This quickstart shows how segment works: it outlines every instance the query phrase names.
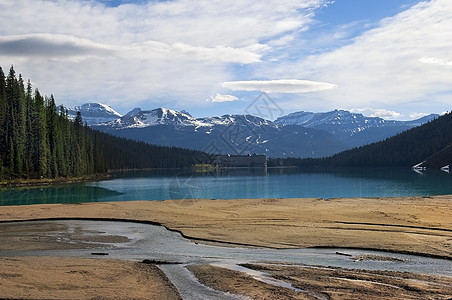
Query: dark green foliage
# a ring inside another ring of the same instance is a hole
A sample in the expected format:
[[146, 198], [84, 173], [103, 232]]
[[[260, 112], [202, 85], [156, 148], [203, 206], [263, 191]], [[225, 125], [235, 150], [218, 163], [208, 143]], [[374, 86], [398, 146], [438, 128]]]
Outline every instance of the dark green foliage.
[[328, 158], [318, 159], [300, 159], [274, 160], [269, 163], [275, 165], [281, 164], [295, 166], [322, 166], [326, 165], [335, 166], [399, 166], [410, 167], [423, 161], [436, 153], [441, 151], [452, 144], [452, 113], [449, 113], [423, 125], [404, 132], [380, 142], [374, 143], [357, 148], [345, 151]]
[[0, 66], [0, 180], [41, 178], [80, 177], [94, 174], [105, 173], [110, 170], [161, 168], [187, 168], [196, 163], [209, 162], [209, 157], [205, 153], [178, 148], [157, 146], [116, 137], [93, 130], [84, 125], [80, 112], [74, 121], [69, 120], [67, 112], [62, 105], [57, 108], [53, 95], [44, 98], [37, 89], [33, 92], [30, 80], [25, 88], [21, 75], [17, 80], [13, 66], [6, 78]]
[[7, 150], [8, 150], [6, 141], [7, 131], [6, 124], [7, 126], [7, 117], [9, 109], [8, 108], [6, 98], [6, 85], [5, 76], [3, 71], [0, 66], [0, 178], [2, 178], [4, 172], [3, 170], [6, 159]]
[[67, 116], [57, 111], [53, 95], [45, 98], [36, 89], [33, 94], [31, 84], [28, 80], [26, 89], [21, 75], [18, 79], [12, 66], [6, 80], [1, 67], [0, 71], [0, 180], [21, 178], [25, 179], [38, 178], [75, 177], [106, 172], [105, 164], [94, 164], [94, 144], [84, 128], [79, 123], [70, 121]]

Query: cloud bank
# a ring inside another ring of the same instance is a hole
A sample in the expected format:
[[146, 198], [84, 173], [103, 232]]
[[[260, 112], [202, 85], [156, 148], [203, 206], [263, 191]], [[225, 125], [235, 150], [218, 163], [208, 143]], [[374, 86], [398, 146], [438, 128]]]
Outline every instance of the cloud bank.
[[305, 29], [312, 21], [312, 12], [323, 4], [324, 0], [272, 0], [262, 3], [251, 0], [226, 2], [205, 0], [143, 1], [111, 7], [97, 1], [0, 0], [0, 60], [5, 70], [11, 63], [20, 72], [31, 78], [46, 93], [52, 93], [67, 105], [78, 104], [88, 100], [103, 100], [117, 107], [122, 105], [125, 109], [147, 102], [148, 106], [161, 105], [162, 99], [169, 99], [165, 105], [183, 106], [204, 105], [204, 99], [221, 92], [217, 90], [218, 84], [236, 78], [236, 66], [250, 66], [261, 63], [266, 55], [273, 50], [271, 44], [273, 40], [284, 41], [283, 37]]
[[[5, 70], [13, 63], [16, 70], [34, 81], [43, 93], [54, 94], [58, 102], [71, 106], [89, 101], [104, 101], [125, 113], [131, 107], [141, 106], [148, 108], [163, 106], [179, 109], [207, 109], [215, 107], [212, 103], [240, 97], [243, 101], [229, 101], [233, 112], [240, 113], [248, 92], [265, 91], [286, 111], [303, 110], [323, 111], [343, 107], [377, 107], [400, 114], [399, 119], [424, 112], [449, 110], [452, 91], [452, 17], [452, 2], [448, 0], [423, 1], [366, 29], [366, 24], [343, 24], [333, 32], [320, 32], [318, 36], [312, 37], [311, 27], [322, 28], [322, 24], [316, 23], [316, 13], [327, 6], [334, 6], [334, 1], [321, 0], [217, 1], [200, 0], [146, 1], [133, 2], [128, 0], [111, 7], [104, 5], [109, 1], [37, 0], [0, 0], [0, 62]], [[241, 95], [228, 95], [232, 90]], [[358, 32], [355, 26], [362, 26]]]

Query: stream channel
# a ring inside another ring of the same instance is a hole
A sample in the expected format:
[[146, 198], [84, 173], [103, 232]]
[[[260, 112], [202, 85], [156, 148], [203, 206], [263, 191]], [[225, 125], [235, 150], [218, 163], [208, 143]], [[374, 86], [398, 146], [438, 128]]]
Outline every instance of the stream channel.
[[[162, 263], [158, 265], [176, 287], [184, 299], [240, 299], [240, 297], [210, 289], [199, 283], [196, 279], [184, 266], [191, 264], [211, 264], [247, 273], [256, 279], [278, 286], [292, 288], [288, 283], [276, 280], [263, 273], [245, 268], [238, 264], [266, 262], [319, 266], [331, 266], [352, 269], [402, 271], [452, 277], [452, 260], [388, 252], [353, 249], [320, 249], [316, 248], [296, 249], [247, 248], [205, 245], [184, 238], [180, 233], [168, 230], [162, 226], [131, 222], [76, 220], [54, 220], [50, 221], [0, 222], [0, 241], [13, 237], [20, 240], [36, 241], [52, 243], [52, 250], [0, 250], [0, 257], [27, 256], [90, 257], [100, 257], [141, 261], [145, 259], [169, 263]], [[364, 255], [374, 255], [391, 258], [391, 261], [377, 260], [369, 260], [355, 261], [349, 255], [353, 256]], [[344, 252], [348, 255], [338, 255]]]

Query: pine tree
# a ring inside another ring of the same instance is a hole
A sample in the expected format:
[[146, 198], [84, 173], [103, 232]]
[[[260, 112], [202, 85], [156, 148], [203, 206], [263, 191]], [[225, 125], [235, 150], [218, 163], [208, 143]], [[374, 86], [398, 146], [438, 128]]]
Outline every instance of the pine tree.
[[27, 173], [26, 152], [26, 104], [24, 82], [21, 74], [19, 74], [18, 84], [17, 89], [18, 96], [17, 111], [17, 128], [18, 136], [16, 136], [17, 150], [17, 159], [18, 163], [17, 170], [18, 175], [22, 177]]
[[6, 86], [5, 90], [7, 110], [5, 124], [5, 145], [7, 161], [6, 165], [9, 169], [10, 172], [14, 172], [16, 168], [15, 144], [13, 142], [13, 138], [18, 128], [15, 128], [17, 115], [16, 114], [16, 104], [18, 96], [15, 91], [16, 91], [17, 81], [13, 67], [11, 67], [8, 75], [6, 79]]
[[0, 66], [0, 180], [2, 180], [5, 176], [4, 172], [4, 168], [6, 160], [7, 148], [7, 123], [6, 125], [8, 111], [9, 111], [6, 99], [6, 86], [5, 75], [2, 68]]
[[48, 173], [48, 160], [49, 154], [47, 134], [46, 118], [44, 102], [44, 99], [36, 88], [35, 93], [34, 101], [35, 107], [35, 124], [34, 126], [36, 131], [34, 145], [36, 156], [35, 160], [37, 164], [36, 167], [37, 173], [42, 177], [46, 177]]
[[29, 176], [36, 170], [33, 169], [34, 165], [34, 161], [33, 160], [35, 156], [34, 151], [33, 142], [35, 131], [34, 133], [33, 123], [34, 113], [33, 115], [34, 103], [32, 86], [30, 80], [28, 80], [27, 85], [25, 96], [26, 114], [26, 148], [25, 152], [26, 158], [25, 165], [26, 163], [25, 169]]

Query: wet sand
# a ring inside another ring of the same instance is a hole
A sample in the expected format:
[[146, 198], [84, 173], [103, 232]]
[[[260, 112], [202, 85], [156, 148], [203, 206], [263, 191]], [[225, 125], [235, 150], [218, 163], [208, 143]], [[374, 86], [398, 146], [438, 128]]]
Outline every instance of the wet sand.
[[449, 299], [452, 295], [450, 288], [452, 284], [452, 278], [398, 272], [351, 270], [344, 270], [339, 268], [261, 264], [257, 265], [244, 265], [245, 267], [267, 273], [273, 277], [291, 284], [293, 288], [279, 287], [257, 280], [250, 276], [240, 272], [209, 265], [196, 265], [187, 267], [203, 284], [218, 290], [244, 295], [256, 299], [383, 299]]
[[7, 299], [180, 299], [179, 294], [160, 269], [153, 265], [136, 262], [104, 259], [69, 258], [47, 257], [16, 257], [12, 258], [0, 258], [0, 299]]
[[[98, 203], [37, 205], [0, 207], [0, 221], [64, 218], [114, 219], [157, 222], [171, 229], [180, 231], [184, 235], [202, 242], [281, 248], [326, 247], [364, 248], [424, 254], [452, 258], [452, 195], [432, 197], [352, 199], [250, 199], [228, 200], [190, 200], [118, 202]], [[14, 291], [27, 290], [27, 276], [5, 277], [0, 276], [0, 290], [11, 278], [22, 283], [15, 286], [7, 286], [12, 298], [33, 298], [33, 294], [14, 296]], [[35, 266], [24, 267], [27, 263], [20, 259], [13, 263], [23, 270], [20, 274], [31, 274], [35, 271], [45, 272], [46, 268]], [[44, 245], [38, 241], [28, 241], [27, 247], [38, 247]], [[308, 277], [322, 285], [322, 283], [314, 270]], [[60, 278], [76, 285], [83, 285], [83, 281], [76, 283], [67, 275]], [[105, 265], [97, 268], [108, 269], [114, 261], [103, 261]], [[8, 249], [23, 247], [17, 242], [11, 242]], [[96, 294], [87, 294], [81, 298], [94, 298]], [[342, 284], [346, 286], [353, 283], [341, 279]], [[135, 281], [138, 290], [144, 281]], [[254, 284], [245, 284], [246, 289], [253, 289]], [[154, 282], [154, 274], [145, 281]], [[52, 293], [58, 296], [58, 289], [52, 288]], [[37, 263], [45, 258], [36, 258], [32, 261]], [[359, 289], [349, 289], [359, 294]], [[419, 290], [430, 289], [428, 285]], [[201, 272], [212, 272], [210, 268]], [[411, 289], [409, 285], [404, 285], [407, 289]], [[0, 261], [2, 268], [5, 261]], [[41, 278], [48, 278], [42, 274]], [[406, 289], [393, 289], [402, 291]]]

